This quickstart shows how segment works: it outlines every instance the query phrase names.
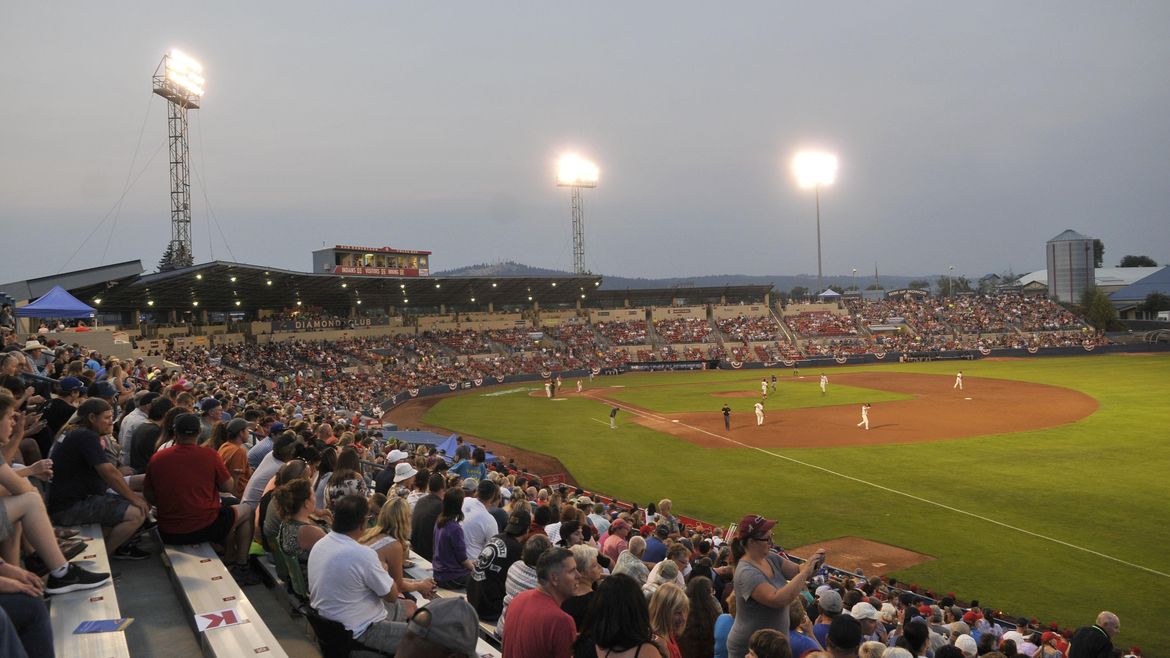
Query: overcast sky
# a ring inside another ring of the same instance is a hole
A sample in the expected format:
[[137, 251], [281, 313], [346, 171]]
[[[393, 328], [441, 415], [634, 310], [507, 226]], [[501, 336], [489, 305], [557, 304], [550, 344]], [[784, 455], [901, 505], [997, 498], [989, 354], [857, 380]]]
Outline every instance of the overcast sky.
[[[384, 245], [433, 251], [432, 270], [500, 260], [572, 269], [569, 194], [553, 185], [554, 162], [566, 150], [597, 160], [601, 185], [585, 192], [586, 265], [595, 272], [628, 276], [816, 273], [814, 195], [797, 187], [788, 162], [802, 146], [829, 148], [840, 157], [839, 180], [820, 195], [825, 275], [879, 269], [890, 274], [1021, 272], [1044, 267], [1044, 242], [1068, 227], [1105, 241], [1107, 266], [1132, 253], [1170, 261], [1170, 2], [888, 2], [722, 3], [300, 2], [179, 3], [5, 2], [0, 10], [0, 219], [6, 239], [0, 281], [52, 274], [80, 247], [68, 270], [138, 258], [152, 271], [169, 237], [166, 104], [151, 93], [151, 75], [165, 50], [176, 46], [203, 62], [208, 85], [202, 109], [192, 112], [193, 239], [197, 263], [215, 258], [308, 271], [311, 250], [326, 244]], [[113, 214], [128, 179], [136, 181]]]

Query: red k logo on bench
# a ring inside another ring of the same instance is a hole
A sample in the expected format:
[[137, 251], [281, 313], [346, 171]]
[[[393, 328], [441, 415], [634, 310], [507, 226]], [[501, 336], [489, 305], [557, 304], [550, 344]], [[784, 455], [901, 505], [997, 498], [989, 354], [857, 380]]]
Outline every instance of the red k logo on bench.
[[210, 629], [230, 626], [245, 623], [247, 620], [241, 617], [235, 609], [226, 609], [224, 610], [196, 615], [195, 616], [198, 631], [202, 632]]

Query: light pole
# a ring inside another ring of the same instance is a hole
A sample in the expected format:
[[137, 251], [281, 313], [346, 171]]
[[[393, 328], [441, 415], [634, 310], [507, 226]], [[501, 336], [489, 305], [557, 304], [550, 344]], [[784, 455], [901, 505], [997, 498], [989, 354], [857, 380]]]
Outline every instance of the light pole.
[[857, 269], [853, 267], [852, 272], [852, 289], [855, 291], [860, 292], [857, 290], [856, 281], [856, 275]]
[[954, 285], [953, 272], [954, 266], [950, 265], [948, 268], [948, 279], [947, 284], [948, 292], [948, 296], [953, 298], [955, 296], [954, 289]]
[[829, 185], [834, 182], [838, 166], [837, 157], [831, 153], [812, 151], [797, 152], [792, 164], [799, 186], [806, 189], [810, 187], [814, 188], [816, 203], [816, 225], [817, 233], [818, 285], [817, 295], [823, 291], [823, 277], [820, 220], [819, 201], [819, 188], [823, 185]]
[[556, 184], [561, 187], [569, 187], [571, 191], [572, 225], [574, 256], [574, 272], [579, 275], [586, 273], [584, 262], [583, 209], [580, 189], [585, 188], [596, 188], [599, 178], [599, 169], [594, 163], [575, 155], [569, 154], [562, 157], [558, 163], [556, 180]]
[[177, 50], [172, 50], [163, 57], [153, 76], [153, 92], [168, 100], [168, 123], [170, 158], [171, 239], [166, 252], [166, 270], [187, 267], [193, 264], [193, 249], [190, 231], [191, 223], [188, 130], [188, 110], [199, 109], [205, 85], [202, 66], [196, 61]]

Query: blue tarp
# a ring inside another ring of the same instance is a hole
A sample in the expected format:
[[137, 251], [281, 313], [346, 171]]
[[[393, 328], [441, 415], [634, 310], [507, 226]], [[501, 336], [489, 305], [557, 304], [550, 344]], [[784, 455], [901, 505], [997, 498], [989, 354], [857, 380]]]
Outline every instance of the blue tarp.
[[407, 443], [416, 445], [421, 444], [437, 446], [448, 440], [448, 437], [430, 432], [426, 431], [387, 431], [383, 430], [383, 436], [388, 439], [393, 438]]
[[51, 318], [93, 318], [95, 309], [83, 303], [59, 286], [54, 286], [50, 291], [35, 301], [26, 306], [17, 308], [14, 314], [18, 317]]
[[[456, 449], [456, 434], [451, 434], [443, 443], [438, 445], [437, 448], [444, 453], [445, 458], [448, 462], [453, 461], [454, 454]], [[496, 461], [497, 458], [491, 453], [486, 451], [486, 462], [491, 462]]]

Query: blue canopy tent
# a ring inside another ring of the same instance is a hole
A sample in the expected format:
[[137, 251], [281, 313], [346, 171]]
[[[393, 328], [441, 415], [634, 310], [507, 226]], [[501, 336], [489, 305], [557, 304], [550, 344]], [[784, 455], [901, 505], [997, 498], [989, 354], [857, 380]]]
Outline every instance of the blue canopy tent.
[[18, 317], [43, 318], [94, 318], [95, 309], [83, 303], [59, 286], [54, 286], [50, 291], [35, 301], [25, 306], [16, 309], [15, 314]]

